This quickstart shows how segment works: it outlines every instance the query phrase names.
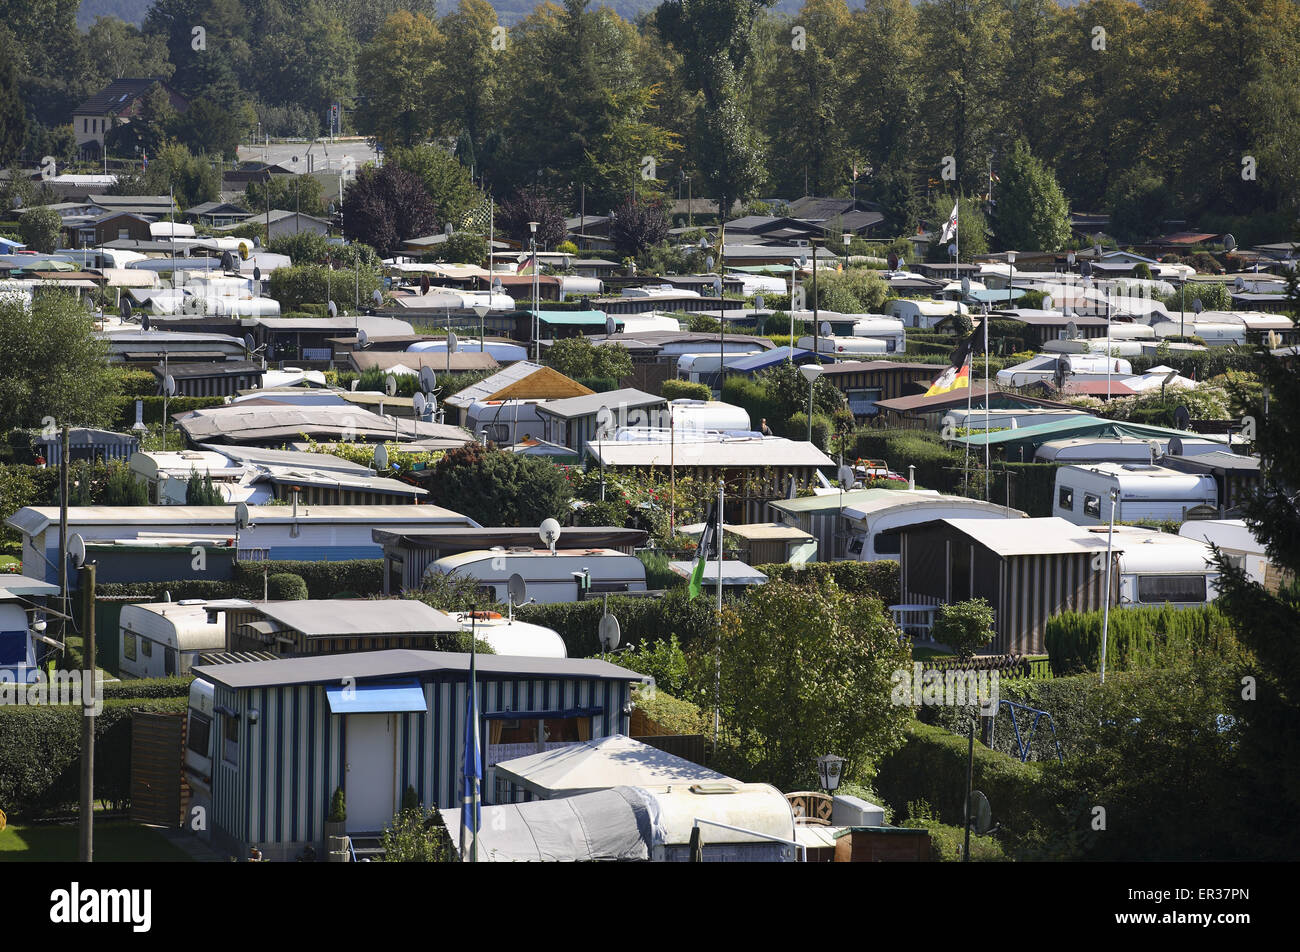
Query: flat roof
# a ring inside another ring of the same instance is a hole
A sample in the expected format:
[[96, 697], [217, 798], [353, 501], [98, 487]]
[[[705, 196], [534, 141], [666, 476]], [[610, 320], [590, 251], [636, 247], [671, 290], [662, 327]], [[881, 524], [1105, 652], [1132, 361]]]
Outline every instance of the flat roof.
[[[1089, 532], [1087, 528], [1058, 517], [1007, 520], [993, 519], [949, 519], [937, 520], [957, 530], [1000, 556], [1005, 557], [1031, 555], [1093, 553], [1107, 549], [1106, 535]], [[1117, 539], [1112, 549], [1120, 552], [1123, 548], [1122, 539]]]
[[[398, 523], [443, 522], [463, 525], [472, 524], [468, 517], [436, 505], [424, 504], [367, 505], [337, 506], [309, 504], [300, 505], [296, 516], [290, 506], [249, 506], [250, 520], [255, 525], [302, 523], [366, 524], [379, 522]], [[235, 505], [212, 506], [157, 506], [137, 507], [73, 506], [68, 508], [69, 524], [77, 526], [159, 525], [168, 526], [185, 525], [221, 526], [233, 532]], [[30, 535], [38, 534], [59, 520], [59, 507], [25, 507], [8, 518], [5, 523]]]
[[877, 488], [870, 488], [806, 496], [789, 499], [771, 500], [768, 505], [781, 511], [791, 513], [816, 512], [844, 508], [855, 505], [868, 504], [886, 494], [890, 496], [909, 491]]
[[[381, 545], [400, 545], [416, 548], [432, 548], [473, 543], [473, 549], [490, 548], [495, 545], [508, 547], [525, 545], [532, 547], [540, 545], [539, 528], [523, 527], [477, 527], [450, 526], [424, 529], [372, 529], [372, 540]], [[623, 545], [642, 545], [648, 534], [645, 530], [610, 527], [593, 527], [569, 526], [562, 529], [561, 541], [567, 544], [577, 541], [583, 543], [583, 548], [610, 548]]]
[[565, 419], [570, 419], [597, 414], [602, 407], [616, 408], [621, 407], [637, 407], [668, 404], [665, 398], [651, 394], [633, 388], [626, 388], [606, 392], [550, 401], [538, 406], [538, 412]]
[[[303, 684], [326, 684], [351, 679], [358, 681], [401, 676], [441, 675], [464, 676], [469, 673], [470, 653], [439, 652], [409, 649], [384, 650], [215, 665], [196, 665], [192, 670], [197, 677], [235, 690]], [[589, 679], [634, 682], [644, 682], [644, 676], [625, 668], [596, 659], [566, 659], [478, 654], [476, 664], [480, 676], [521, 677], [536, 679]]]
[[665, 440], [657, 442], [611, 441], [588, 442], [587, 451], [593, 458], [609, 466], [716, 467], [758, 468], [780, 466], [821, 467], [834, 465], [834, 461], [811, 442], [794, 441], [779, 437], [740, 437], [715, 440]]
[[390, 598], [386, 599], [328, 599], [255, 602], [251, 607], [284, 626], [301, 632], [308, 637], [391, 636], [459, 632], [462, 625], [454, 618], [415, 599]]

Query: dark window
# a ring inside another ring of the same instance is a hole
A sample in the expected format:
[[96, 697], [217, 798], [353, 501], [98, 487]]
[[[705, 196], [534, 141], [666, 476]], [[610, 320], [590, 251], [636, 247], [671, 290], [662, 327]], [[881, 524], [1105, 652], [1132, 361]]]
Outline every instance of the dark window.
[[1063, 486], [1058, 489], [1058, 508], [1073, 512], [1073, 489]]
[[188, 730], [187, 746], [189, 750], [204, 757], [210, 757], [211, 720], [207, 716], [191, 711]]
[[224, 718], [224, 730], [223, 761], [232, 765], [237, 765], [239, 745], [237, 718], [226, 714]]
[[879, 555], [896, 555], [901, 553], [901, 535], [899, 531], [894, 531], [876, 533], [873, 542], [875, 553]]
[[1098, 496], [1089, 494], [1085, 494], [1083, 508], [1084, 514], [1089, 517], [1100, 518], [1100, 500]]
[[1204, 575], [1196, 575], [1162, 576], [1138, 576], [1137, 594], [1139, 603], [1158, 604], [1166, 602], [1179, 603], [1204, 603], [1206, 599], [1206, 580]]
[[134, 661], [137, 657], [136, 642], [136, 635], [133, 633], [125, 632], [123, 635], [123, 652], [125, 659]]
[[17, 665], [25, 665], [27, 661], [27, 651], [28, 637], [26, 631], [11, 631], [7, 632], [0, 632], [0, 665], [6, 666]]

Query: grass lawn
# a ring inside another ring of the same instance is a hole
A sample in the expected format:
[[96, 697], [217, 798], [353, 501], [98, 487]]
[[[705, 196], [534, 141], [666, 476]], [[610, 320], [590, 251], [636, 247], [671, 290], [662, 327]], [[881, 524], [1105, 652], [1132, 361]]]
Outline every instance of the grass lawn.
[[952, 657], [951, 652], [943, 650], [938, 650], [913, 643], [912, 648], [913, 661], [925, 661], [940, 658], [948, 658]]
[[[94, 857], [96, 861], [158, 862], [192, 860], [188, 854], [174, 846], [156, 831], [124, 820], [96, 822], [94, 828]], [[78, 849], [78, 829], [76, 825], [52, 824], [29, 825], [9, 823], [0, 834], [0, 863], [19, 862], [76, 861]]]

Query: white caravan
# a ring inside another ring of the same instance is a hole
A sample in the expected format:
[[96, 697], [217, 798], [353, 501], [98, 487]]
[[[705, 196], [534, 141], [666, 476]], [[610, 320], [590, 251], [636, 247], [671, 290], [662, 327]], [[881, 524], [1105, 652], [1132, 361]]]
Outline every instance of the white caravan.
[[476, 638], [490, 645], [497, 655], [561, 658], [567, 657], [566, 646], [561, 636], [553, 629], [543, 626], [524, 622], [504, 616], [496, 612], [481, 611], [473, 613], [463, 613], [457, 617], [464, 631], [473, 631]]
[[[1118, 604], [1127, 607], [1150, 607], [1168, 605], [1172, 607], [1194, 607], [1212, 601], [1217, 597], [1219, 576], [1210, 547], [1193, 539], [1156, 530], [1125, 526], [1115, 528], [1114, 545], [1119, 551], [1116, 561], [1118, 580]], [[1092, 530], [1104, 538], [1107, 528], [1097, 527]]]
[[544, 400], [511, 399], [511, 400], [476, 401], [466, 408], [465, 428], [480, 439], [485, 431], [488, 439], [500, 446], [512, 445], [528, 437], [540, 438], [545, 428], [537, 411]]
[[205, 600], [181, 600], [183, 601], [125, 605], [122, 609], [119, 621], [119, 666], [122, 676], [133, 678], [153, 678], [187, 674], [202, 652], [225, 649], [226, 643], [226, 617], [224, 612], [209, 609]]
[[848, 538], [844, 560], [857, 561], [899, 560], [901, 546], [901, 531], [911, 526], [940, 519], [958, 518], [999, 519], [1026, 517], [1023, 512], [990, 502], [943, 494], [930, 490], [882, 490], [875, 490], [870, 498], [861, 499], [843, 508], [842, 515], [847, 525]]
[[1058, 362], [1063, 362], [1072, 379], [1106, 379], [1107, 375], [1132, 375], [1132, 367], [1130, 362], [1121, 358], [1112, 358], [1102, 354], [1039, 354], [1025, 362], [999, 371], [996, 376], [996, 383], [1002, 387], [1021, 388], [1035, 383], [1054, 381], [1057, 372]]
[[1114, 514], [1116, 522], [1135, 522], [1143, 520], [1184, 521], [1188, 510], [1202, 506], [1217, 507], [1217, 487], [1213, 476], [1184, 473], [1149, 463], [1120, 463], [1107, 462], [1090, 465], [1064, 466], [1056, 471], [1052, 514], [1079, 525], [1100, 525], [1108, 522], [1111, 514], [1109, 496], [1112, 489], [1118, 493]]
[[[1063, 464], [1087, 464], [1109, 462], [1130, 462], [1153, 463], [1168, 452], [1168, 439], [1143, 439], [1132, 437], [1081, 437], [1043, 442], [1035, 453], [1035, 461]], [[1183, 456], [1194, 456], [1227, 449], [1223, 442], [1206, 438], [1182, 437]]]
[[923, 330], [933, 329], [939, 321], [957, 314], [968, 314], [969, 310], [965, 305], [955, 301], [919, 300], [895, 299], [889, 303], [888, 310], [890, 315], [900, 320], [905, 326]]
[[1180, 536], [1216, 546], [1253, 581], [1263, 585], [1270, 581], [1270, 561], [1264, 547], [1243, 520], [1194, 520], [1186, 522], [1180, 529]]
[[197, 677], [190, 684], [188, 718], [184, 759], [184, 770], [190, 789], [190, 816], [203, 816], [209, 821], [191, 829], [203, 840], [210, 842], [212, 834], [212, 778], [214, 759], [214, 745], [227, 742], [223, 730], [219, 739], [214, 708], [214, 686], [209, 682]]
[[512, 575], [519, 574], [526, 582], [528, 599], [543, 605], [579, 601], [580, 574], [588, 577], [587, 595], [647, 591], [645, 565], [638, 558], [610, 549], [560, 549], [555, 552], [527, 547], [495, 547], [449, 555], [430, 563], [424, 575], [453, 574], [473, 578], [499, 603], [506, 603], [509, 597], [508, 584]]
[[[897, 341], [870, 337], [842, 336], [829, 337], [820, 335], [816, 340], [816, 351], [821, 354], [850, 359], [880, 355], [896, 351]], [[798, 338], [796, 347], [807, 350], [813, 350], [814, 339], [811, 335]]]

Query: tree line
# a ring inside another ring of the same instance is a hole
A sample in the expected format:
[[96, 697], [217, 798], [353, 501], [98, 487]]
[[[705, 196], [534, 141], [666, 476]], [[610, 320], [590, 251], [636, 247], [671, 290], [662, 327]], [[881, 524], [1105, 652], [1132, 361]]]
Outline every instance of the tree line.
[[[83, 36], [75, 30], [75, 2], [0, 0], [0, 160], [68, 145], [61, 130], [79, 101], [119, 75], [159, 75], [199, 104], [208, 135], [188, 131], [192, 151], [231, 153], [238, 136], [311, 136], [325, 132], [337, 102], [345, 129], [376, 137], [388, 149], [435, 141], [452, 150], [479, 185], [500, 196], [524, 187], [550, 192], [565, 207], [603, 215], [631, 197], [692, 195], [732, 203], [771, 195], [840, 194], [880, 203], [892, 235], [907, 233], [928, 213], [931, 193], [960, 191], [997, 216], [1006, 167], [1018, 154], [1040, 162], [1075, 209], [1113, 213], [1116, 231], [1135, 238], [1156, 231], [1165, 219], [1186, 220], [1218, 232], [1249, 216], [1271, 216], [1274, 234], [1289, 227], [1300, 198], [1300, 6], [1293, 0], [1093, 0], [1066, 7], [1053, 0], [870, 0], [852, 11], [844, 0], [809, 0], [793, 15], [773, 13], [770, 0], [667, 0], [632, 23], [589, 0], [543, 3], [507, 30], [487, 0], [464, 0], [440, 18], [431, 0], [156, 0], [140, 29], [102, 18]], [[6, 98], [17, 96], [26, 124], [20, 136]]]

